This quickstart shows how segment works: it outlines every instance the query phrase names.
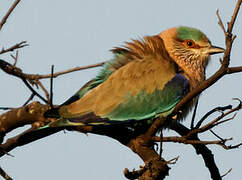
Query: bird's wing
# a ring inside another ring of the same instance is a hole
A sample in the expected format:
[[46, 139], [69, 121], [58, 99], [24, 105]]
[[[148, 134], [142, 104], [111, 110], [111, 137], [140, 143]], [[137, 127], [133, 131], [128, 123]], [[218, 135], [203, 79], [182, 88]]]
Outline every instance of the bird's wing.
[[165, 50], [163, 40], [158, 36], [147, 36], [143, 40], [139, 41], [137, 40], [133, 40], [133, 42], [126, 42], [126, 46], [113, 48], [111, 51], [113, 52], [114, 56], [111, 60], [106, 62], [96, 77], [88, 82], [82, 87], [72, 96], [59, 106], [59, 107], [48, 110], [44, 113], [44, 116], [48, 118], [59, 118], [60, 116], [58, 112], [59, 108], [64, 105], [68, 105], [82, 98], [85, 94], [91, 90], [104, 82], [111, 74], [127, 64], [132, 61], [138, 58], [142, 58], [146, 55], [152, 54], [159, 53], [161, 52], [166, 59], [169, 59], [169, 56]]
[[97, 124], [101, 124], [105, 122], [135, 120], [139, 120], [157, 117], [161, 114], [167, 113], [172, 110], [175, 105], [180, 101], [189, 90], [189, 81], [182, 75], [177, 73], [177, 67], [173, 60], [171, 60], [164, 47], [162, 39], [155, 37], [147, 37], [143, 42], [135, 41], [133, 43], [129, 43], [127, 48], [117, 48], [113, 50], [117, 57], [116, 61], [110, 62], [106, 65], [105, 70], [101, 71], [95, 80], [87, 84], [88, 89], [83, 93], [81, 98], [77, 99], [71, 103], [67, 103], [59, 108], [58, 112], [61, 118], [57, 121], [51, 124], [55, 126], [60, 124], [56, 122], [65, 120], [65, 125]]
[[59, 113], [63, 119], [68, 120], [70, 124], [76, 125], [87, 124], [98, 124], [109, 121], [114, 121], [139, 120], [157, 117], [161, 114], [170, 112], [189, 90], [189, 82], [182, 74], [176, 74], [171, 64], [155, 60], [155, 62], [137, 61], [129, 64], [129, 66], [125, 66], [111, 75], [106, 81], [90, 91], [77, 101], [68, 105], [64, 105], [59, 109]]
[[48, 118], [59, 118], [60, 116], [58, 112], [58, 110], [61, 106], [68, 105], [82, 98], [85, 94], [91, 90], [104, 82], [110, 75], [121, 67], [133, 60], [132, 58], [127, 58], [126, 55], [127, 50], [123, 48], [117, 48], [112, 50], [114, 54], [114, 58], [112, 60], [105, 62], [102, 68], [98, 74], [95, 78], [89, 81], [77, 91], [74, 95], [69, 98], [63, 103], [56, 108], [54, 108], [47, 110], [44, 114], [45, 117]]

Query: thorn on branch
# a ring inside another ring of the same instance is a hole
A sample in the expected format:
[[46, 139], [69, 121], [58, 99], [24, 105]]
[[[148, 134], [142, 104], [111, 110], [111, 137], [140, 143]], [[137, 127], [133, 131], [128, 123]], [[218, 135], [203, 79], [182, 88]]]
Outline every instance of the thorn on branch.
[[177, 157], [170, 160], [165, 163], [170, 164], [176, 164], [177, 160], [178, 162], [179, 156], [177, 156]]

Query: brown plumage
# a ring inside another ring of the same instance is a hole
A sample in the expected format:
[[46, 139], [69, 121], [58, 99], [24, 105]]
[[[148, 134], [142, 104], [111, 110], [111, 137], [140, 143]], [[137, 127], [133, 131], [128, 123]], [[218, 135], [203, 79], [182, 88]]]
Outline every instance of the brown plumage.
[[[59, 109], [54, 111], [59, 119], [49, 126], [61, 126], [89, 124], [93, 125], [115, 121], [141, 120], [146, 119], [155, 118], [159, 116], [167, 116], [181, 99], [192, 89], [196, 88], [205, 78], [205, 69], [210, 55], [223, 52], [223, 48], [213, 47], [207, 37], [200, 31], [195, 28], [183, 27], [172, 28], [154, 36], [148, 36], [141, 40], [134, 40], [131, 42], [127, 42], [125, 46], [112, 49], [114, 55], [114, 59], [106, 63], [97, 77], [85, 85], [73, 98], [62, 105]], [[187, 112], [190, 106], [187, 106], [183, 112]], [[46, 113], [47, 118], [49, 113]]]

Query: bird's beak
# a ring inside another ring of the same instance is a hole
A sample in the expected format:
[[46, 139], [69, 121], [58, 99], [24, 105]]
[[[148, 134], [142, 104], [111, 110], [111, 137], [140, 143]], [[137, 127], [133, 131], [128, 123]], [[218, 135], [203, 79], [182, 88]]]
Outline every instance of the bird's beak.
[[218, 53], [222, 53], [226, 50], [224, 48], [213, 46], [211, 46], [208, 50], [209, 55], [217, 54]]

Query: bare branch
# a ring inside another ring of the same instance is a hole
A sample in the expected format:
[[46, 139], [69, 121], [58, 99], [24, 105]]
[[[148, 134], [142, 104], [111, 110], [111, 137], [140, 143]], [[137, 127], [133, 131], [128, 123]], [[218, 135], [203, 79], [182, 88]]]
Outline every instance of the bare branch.
[[23, 105], [24, 106], [25, 106], [33, 99], [35, 95], [32, 93], [31, 95]]
[[227, 150], [239, 148], [241, 145], [242, 147], [242, 143], [240, 143], [236, 145], [231, 146], [233, 145], [225, 146], [226, 145], [223, 146], [225, 150], [226, 149]]
[[[218, 167], [217, 166], [214, 159], [214, 155], [212, 154], [211, 150], [209, 150], [207, 146], [203, 144], [192, 144], [192, 145], [195, 149], [197, 154], [202, 156], [205, 164], [209, 171], [211, 176], [211, 179], [216, 180], [221, 180], [221, 179]], [[172, 124], [174, 125], [170, 128], [175, 131], [183, 137], [188, 135], [190, 131], [191, 130], [179, 123], [175, 123], [177, 124]], [[192, 135], [194, 136], [190, 137], [190, 140], [196, 140], [200, 141], [198, 137], [199, 136]]]
[[52, 65], [51, 68], [51, 73], [50, 86], [50, 107], [53, 108], [53, 77], [54, 69], [54, 65]]
[[223, 115], [223, 111], [230, 109], [232, 109], [232, 106], [230, 105], [222, 107], [217, 107], [206, 113], [198, 122], [195, 128], [196, 128], [196, 129], [200, 127], [203, 122], [212, 114], [215, 112], [221, 112]]
[[12, 179], [0, 166], [0, 175], [6, 180], [12, 180]]
[[[16, 67], [1, 59], [0, 60], [0, 68], [5, 72], [8, 74], [13, 75], [17, 77], [23, 77], [29, 80], [30, 81], [34, 81], [42, 79], [51, 78], [51, 74], [42, 75], [36, 74], [29, 74], [23, 73], [21, 69]], [[58, 72], [53, 74], [53, 78], [55, 78], [61, 75], [67, 74], [70, 73], [77, 71], [93, 68], [101, 66], [106, 62], [103, 62], [99, 63], [90, 65], [77, 67], [68, 69], [63, 71]]]
[[8, 52], [13, 51], [17, 49], [18, 49], [28, 46], [28, 44], [26, 44], [26, 41], [22, 41], [22, 42], [16, 44], [6, 49], [2, 48], [2, 51], [1, 49], [0, 54], [3, 54]]
[[47, 104], [48, 104], [48, 100], [47, 100], [44, 98], [31, 87], [31, 85], [29, 85], [29, 84], [25, 78], [21, 78], [21, 79], [27, 87], [32, 93], [33, 94], [40, 98], [41, 100]]
[[13, 67], [14, 66], [16, 66], [18, 59], [19, 52], [18, 54], [19, 51], [17, 49], [15, 56], [11, 54], [10, 56], [14, 59]]
[[219, 14], [219, 10], [217, 10], [216, 13], [218, 19], [218, 23], [222, 30], [223, 30], [224, 34], [225, 35], [226, 35], [226, 31], [220, 16]]
[[42, 89], [45, 94], [46, 99], [47, 99], [49, 105], [50, 99], [49, 92], [47, 90], [39, 80], [34, 81], [36, 82], [38, 86]]
[[[176, 112], [184, 106], [203, 91], [215, 83], [225, 75], [228, 73], [228, 68], [230, 60], [230, 54], [234, 38], [232, 34], [233, 27], [240, 8], [241, 2], [241, 0], [238, 0], [231, 20], [228, 24], [228, 28], [226, 34], [225, 32], [226, 48], [220, 69], [209, 78], [206, 81], [202, 82], [200, 86], [189, 93], [180, 101], [174, 110], [174, 112]], [[222, 24], [221, 18], [219, 18], [219, 22], [220, 20]], [[225, 30], [222, 27], [223, 31]]]
[[198, 105], [199, 99], [198, 97], [193, 111], [193, 113], [190, 127], [192, 130], [194, 127], [194, 123], [196, 115]]
[[1, 31], [3, 26], [6, 22], [8, 18], [13, 11], [20, 1], [21, 0], [15, 0], [15, 1], [7, 12], [5, 16], [3, 18], [0, 23], [0, 31]]
[[[53, 74], [53, 78], [55, 78], [61, 75], [67, 74], [70, 73], [77, 71], [93, 68], [101, 66], [106, 62], [102, 62], [100, 63], [84, 66], [76, 67], [72, 68], [62, 71], [58, 72]], [[32, 80], [38, 79], [42, 79], [51, 78], [51, 74], [42, 75], [34, 74], [24, 74], [25, 77]]]
[[229, 174], [232, 170], [232, 168], [230, 168], [225, 174], [220, 177], [222, 178]]
[[214, 141], [205, 141], [195, 140], [191, 140], [186, 136], [179, 137], [177, 136], [169, 137], [165, 137], [161, 138], [157, 136], [152, 137], [153, 141], [158, 142], [162, 141], [163, 142], [172, 142], [176, 143], [191, 144], [202, 144], [207, 145], [216, 144], [221, 146], [221, 144], [223, 144], [228, 141], [232, 140], [232, 138], [225, 139]]
[[238, 72], [242, 72], [242, 66], [237, 66], [239, 67], [229, 67], [227, 70], [227, 74], [238, 73]]
[[227, 31], [229, 34], [232, 33], [233, 27], [235, 22], [240, 8], [242, 1], [242, 0], [238, 0], [234, 11], [230, 22], [228, 23], [228, 27]]

